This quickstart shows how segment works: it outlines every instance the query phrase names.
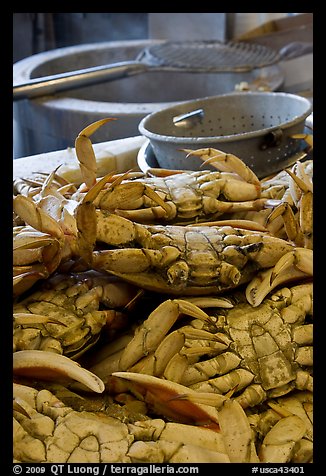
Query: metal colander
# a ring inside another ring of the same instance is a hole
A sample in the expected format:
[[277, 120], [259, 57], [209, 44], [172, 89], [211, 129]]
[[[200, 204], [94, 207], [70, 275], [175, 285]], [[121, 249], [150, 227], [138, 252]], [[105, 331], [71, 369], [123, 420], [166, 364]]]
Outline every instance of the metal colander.
[[210, 147], [234, 154], [240, 158], [261, 178], [278, 171], [292, 164], [297, 159], [296, 155], [302, 148], [302, 141], [292, 138], [292, 134], [303, 133], [305, 125], [305, 120], [312, 111], [312, 106], [309, 100], [297, 95], [285, 93], [261, 92], [240, 92], [188, 101], [153, 113], [145, 117], [139, 124], [139, 130], [141, 134], [148, 138], [160, 168], [195, 170], [202, 166], [202, 161], [194, 156], [187, 157], [183, 149], [196, 149]]

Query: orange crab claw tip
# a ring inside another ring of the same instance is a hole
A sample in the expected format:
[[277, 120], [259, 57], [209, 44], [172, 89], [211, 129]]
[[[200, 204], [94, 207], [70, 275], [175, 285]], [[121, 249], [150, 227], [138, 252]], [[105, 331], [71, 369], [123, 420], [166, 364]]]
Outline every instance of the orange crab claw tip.
[[18, 401], [17, 398], [14, 398], [13, 403], [13, 410], [25, 416], [30, 419], [31, 419], [30, 415], [27, 412]]
[[13, 353], [13, 374], [18, 376], [38, 378], [46, 380], [57, 380], [58, 378], [66, 380], [74, 380], [82, 384], [96, 393], [102, 393], [105, 388], [103, 381], [96, 375], [80, 366], [78, 363], [62, 355], [44, 351], [34, 350], [24, 350]]
[[184, 386], [173, 382], [148, 375], [131, 372], [113, 372], [112, 376], [127, 380], [136, 385], [137, 389], [145, 389], [145, 400], [147, 399], [151, 402], [155, 402], [156, 408], [159, 408], [161, 412], [164, 412], [173, 418], [180, 418], [184, 421], [188, 421], [194, 424], [207, 427], [216, 431], [220, 431], [216, 409], [207, 405], [191, 402], [188, 396], [197, 393]]

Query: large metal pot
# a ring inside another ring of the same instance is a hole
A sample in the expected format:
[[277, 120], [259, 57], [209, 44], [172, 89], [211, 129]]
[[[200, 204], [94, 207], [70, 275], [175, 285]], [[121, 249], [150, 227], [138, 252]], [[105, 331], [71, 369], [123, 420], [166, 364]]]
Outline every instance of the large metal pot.
[[[110, 127], [101, 129], [94, 134], [93, 141], [100, 142], [138, 135], [138, 125], [141, 119], [149, 114], [182, 101], [234, 91], [236, 85], [242, 81], [259, 84], [260, 78], [273, 90], [279, 88], [284, 78], [278, 65], [274, 65], [242, 74], [235, 73], [209, 74], [164, 72], [152, 72], [128, 77], [123, 79], [55, 94], [32, 100], [22, 100], [14, 103], [14, 144], [15, 156], [19, 157], [66, 148], [73, 145], [76, 135], [88, 124], [104, 117], [114, 117], [119, 120], [110, 123]], [[134, 59], [145, 48], [158, 40], [129, 40], [87, 44], [55, 49], [28, 57], [14, 64], [14, 83], [24, 83], [31, 79], [99, 65]]]

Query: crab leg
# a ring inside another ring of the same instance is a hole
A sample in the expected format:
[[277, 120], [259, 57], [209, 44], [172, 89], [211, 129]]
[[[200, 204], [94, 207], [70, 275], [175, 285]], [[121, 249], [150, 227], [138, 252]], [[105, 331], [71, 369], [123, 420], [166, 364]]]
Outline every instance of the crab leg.
[[292, 280], [308, 277], [312, 276], [313, 268], [313, 254], [312, 250], [304, 248], [296, 248], [296, 249], [287, 253], [281, 257], [274, 267], [261, 272], [256, 275], [249, 284], [246, 289], [246, 296], [249, 303], [254, 307], [259, 305], [263, 300], [275, 287]]
[[[296, 198], [297, 206], [299, 210], [299, 220], [300, 230], [303, 236], [304, 246], [308, 248], [312, 248], [313, 215], [313, 187], [308, 176], [305, 173], [303, 169], [302, 164], [297, 164], [297, 170], [298, 176], [291, 171], [287, 170], [287, 172], [291, 177], [293, 181], [292, 183], [295, 184], [300, 193], [296, 194]], [[295, 193], [292, 186], [292, 194], [294, 197]]]
[[[155, 377], [147, 375], [130, 372], [113, 372], [112, 377], [124, 380], [127, 380], [128, 384], [127, 388], [139, 395], [159, 413], [167, 416], [177, 421], [203, 426], [219, 432], [220, 431], [217, 410], [212, 406], [201, 403], [195, 403], [184, 398], [186, 395], [195, 396], [196, 392], [182, 385]], [[117, 382], [113, 379], [110, 386], [111, 390], [119, 387]], [[221, 401], [225, 401], [226, 397], [221, 396]]]
[[293, 210], [293, 205], [287, 201], [281, 202], [271, 213], [268, 217], [267, 223], [270, 223], [282, 215], [284, 225], [288, 238], [299, 246], [303, 246], [312, 249], [313, 212], [313, 188], [308, 176], [303, 169], [302, 164], [298, 163], [296, 169], [296, 174], [289, 170], [285, 170], [292, 179], [289, 186], [291, 197], [295, 204], [298, 210], [295, 214]]
[[182, 312], [183, 313], [205, 321], [210, 321], [209, 316], [203, 311], [192, 303], [181, 300], [167, 300], [158, 306], [139, 329], [135, 336], [127, 346], [123, 354], [120, 359], [120, 370], [128, 370], [132, 365], [145, 355], [156, 350], [158, 345], [163, 339]]
[[189, 387], [199, 392], [211, 392], [215, 393], [224, 394], [231, 390], [235, 388], [239, 391], [248, 386], [252, 382], [254, 378], [254, 374], [244, 369], [239, 368], [229, 372], [223, 375], [200, 382], [196, 383]]
[[219, 220], [207, 222], [202, 222], [198, 224], [191, 224], [187, 226], [230, 226], [236, 228], [245, 229], [253, 231], [268, 232], [268, 229], [263, 225], [253, 221], [244, 219], [227, 219], [223, 220]]
[[89, 138], [92, 134], [104, 124], [110, 121], [115, 120], [114, 118], [104, 118], [89, 125], [80, 132], [76, 139], [75, 144], [75, 148], [76, 152], [80, 165], [81, 172], [85, 182], [88, 187], [92, 187], [96, 182], [96, 172], [97, 170], [96, 159], [93, 148], [91, 142]]
[[230, 462], [244, 463], [249, 462], [259, 462], [258, 456], [257, 456], [253, 439], [253, 435], [247, 416], [239, 403], [234, 400], [226, 400], [218, 412], [219, 423], [226, 446], [227, 452], [230, 458]]
[[220, 150], [212, 148], [204, 148], [195, 150], [184, 149], [185, 152], [189, 152], [188, 153], [187, 157], [192, 155], [197, 156], [207, 164], [207, 163], [211, 164], [218, 169], [222, 171], [230, 172], [234, 172], [236, 173], [247, 182], [253, 184], [260, 191], [261, 187], [260, 182], [258, 178], [250, 168], [235, 155], [226, 153]]
[[22, 294], [29, 289], [39, 280], [48, 277], [48, 271], [42, 265], [42, 269], [36, 271], [34, 265], [32, 269], [31, 267], [27, 272], [26, 267], [22, 268], [14, 269], [14, 275], [17, 271], [18, 274], [13, 276], [13, 297], [15, 298]]
[[98, 199], [93, 201], [95, 205], [104, 210], [131, 210], [131, 213], [142, 212], [145, 210], [135, 210], [144, 204], [144, 197], [147, 197], [155, 203], [169, 215], [171, 212], [171, 205], [164, 201], [157, 192], [143, 182], [131, 181], [124, 183], [120, 183], [129, 175], [126, 172], [125, 177], [122, 175], [115, 179], [113, 183], [101, 193], [99, 195]]

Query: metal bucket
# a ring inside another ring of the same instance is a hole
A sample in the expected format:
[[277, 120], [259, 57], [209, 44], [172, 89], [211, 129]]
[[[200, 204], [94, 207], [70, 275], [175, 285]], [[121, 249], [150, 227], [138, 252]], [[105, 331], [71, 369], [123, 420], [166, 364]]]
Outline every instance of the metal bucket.
[[[293, 163], [293, 157], [303, 145], [300, 140], [292, 138], [293, 134], [303, 133], [305, 126], [305, 120], [312, 111], [312, 105], [308, 99], [293, 94], [272, 92], [264, 92], [256, 93], [232, 93], [185, 102], [151, 114], [141, 121], [139, 127], [141, 134], [148, 138], [160, 168], [198, 170], [202, 165], [202, 161], [198, 158], [192, 156], [188, 157], [182, 149], [215, 148], [235, 155], [242, 159], [256, 174], [260, 178], [280, 170]], [[189, 115], [192, 111], [202, 111], [196, 120], [190, 121], [183, 127], [176, 127], [175, 118], [184, 115]]]
[[[141, 119], [151, 113], [181, 101], [185, 101], [205, 96], [213, 96], [233, 91], [240, 81], [258, 84], [264, 80], [273, 91], [282, 84], [284, 77], [277, 65], [242, 74], [236, 73], [210, 74], [163, 72], [153, 72], [129, 77], [111, 82], [82, 88], [37, 99], [14, 102], [14, 157], [20, 157], [72, 147], [76, 136], [88, 124], [104, 117], [114, 117], [119, 120], [113, 122], [106, 128], [102, 128], [94, 134], [93, 141], [100, 142], [138, 135], [138, 125]], [[23, 83], [31, 79], [99, 65], [134, 59], [145, 47], [162, 40], [129, 40], [87, 44], [56, 49], [28, 57], [14, 64], [13, 75], [15, 84]]]

